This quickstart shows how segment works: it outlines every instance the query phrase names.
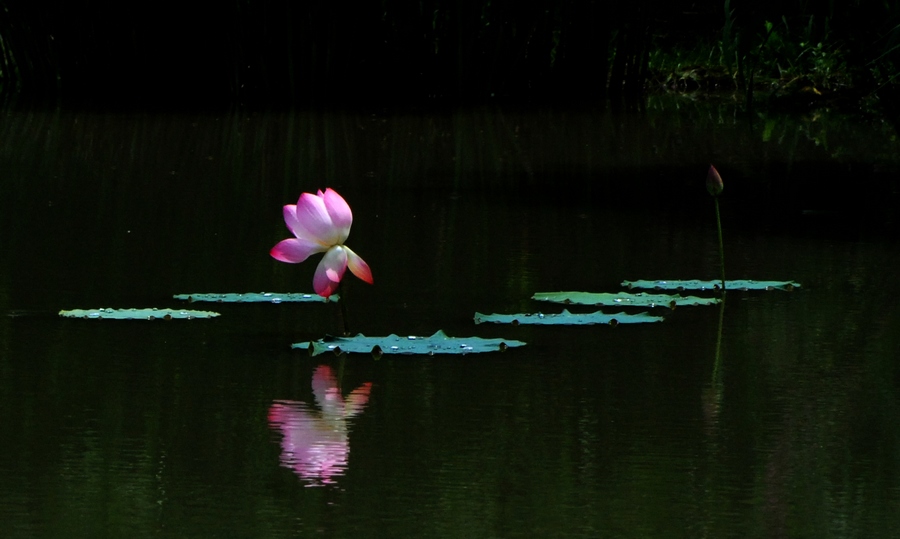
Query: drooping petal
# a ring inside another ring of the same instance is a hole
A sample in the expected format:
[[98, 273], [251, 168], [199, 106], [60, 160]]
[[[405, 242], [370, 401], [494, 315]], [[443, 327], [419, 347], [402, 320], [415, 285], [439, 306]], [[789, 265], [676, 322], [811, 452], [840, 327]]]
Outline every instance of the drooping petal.
[[347, 254], [345, 250], [342, 246], [334, 246], [328, 250], [317, 267], [314, 277], [313, 284], [315, 292], [321, 296], [328, 297], [335, 292], [347, 268]]
[[365, 261], [349, 248], [345, 246], [342, 246], [346, 252], [348, 266], [352, 273], [362, 280], [370, 284], [373, 284], [373, 275], [368, 265]]
[[290, 238], [281, 241], [270, 250], [270, 255], [277, 260], [289, 263], [299, 263], [304, 261], [312, 254], [325, 251], [327, 248], [315, 242], [300, 238]]
[[321, 195], [325, 204], [326, 208], [334, 226], [340, 230], [340, 238], [338, 243], [342, 243], [347, 240], [352, 222], [352, 212], [349, 206], [343, 198], [336, 192], [328, 187], [325, 192]]
[[318, 242], [329, 247], [340, 243], [342, 230], [334, 225], [322, 197], [308, 193], [303, 193], [298, 201], [296, 208], [296, 222], [297, 230], [294, 235]]

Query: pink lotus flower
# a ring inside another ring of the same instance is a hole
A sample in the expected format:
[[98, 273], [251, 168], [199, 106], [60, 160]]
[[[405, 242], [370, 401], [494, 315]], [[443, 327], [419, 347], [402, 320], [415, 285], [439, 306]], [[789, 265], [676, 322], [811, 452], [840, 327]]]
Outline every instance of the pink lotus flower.
[[335, 484], [335, 478], [345, 474], [349, 457], [349, 420], [363, 411], [371, 393], [372, 383], [364, 383], [344, 398], [331, 367], [322, 364], [315, 370], [312, 380], [312, 389], [318, 409], [305, 403], [296, 401], [275, 401], [269, 409], [268, 418], [270, 427], [282, 434], [280, 464], [290, 469], [313, 486]]
[[303, 193], [299, 198], [298, 203], [284, 206], [283, 213], [286, 224], [295, 237], [283, 240], [271, 248], [270, 255], [280, 261], [290, 263], [300, 263], [307, 259], [310, 255], [321, 252], [325, 253], [316, 270], [313, 282], [315, 293], [327, 298], [335, 292], [347, 268], [355, 275], [369, 284], [373, 283], [372, 273], [365, 261], [344, 244], [348, 236], [352, 222], [352, 211], [344, 199], [330, 187], [323, 193], [320, 189], [317, 194]]

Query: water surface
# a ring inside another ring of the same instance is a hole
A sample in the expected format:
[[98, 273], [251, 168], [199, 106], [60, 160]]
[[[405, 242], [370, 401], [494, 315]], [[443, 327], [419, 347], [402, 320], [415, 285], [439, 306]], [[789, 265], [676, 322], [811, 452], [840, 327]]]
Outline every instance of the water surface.
[[[8, 112], [2, 121], [0, 204], [0, 439], [0, 537], [280, 537], [322, 535], [345, 537], [895, 537], [900, 523], [900, 375], [900, 321], [896, 305], [896, 149], [876, 124], [831, 118], [743, 120], [717, 107], [656, 105], [638, 117], [603, 113], [466, 111], [441, 115], [320, 114], [124, 115], [64, 112]], [[268, 249], [287, 235], [279, 208], [307, 190], [337, 188], [355, 210], [349, 245], [374, 268], [374, 287], [350, 277], [347, 297], [351, 327], [365, 333], [478, 335], [526, 340], [528, 347], [485, 356], [410, 358], [309, 356], [288, 346], [337, 331], [336, 305], [193, 305], [222, 312], [216, 320], [132, 322], [69, 320], [55, 316], [59, 309], [106, 307], [184, 307], [170, 295], [191, 292], [310, 291], [315, 262], [287, 266], [269, 258]], [[793, 279], [804, 285], [792, 293], [729, 292], [720, 325], [719, 308], [679, 308], [661, 325], [549, 328], [473, 325], [472, 314], [555, 309], [529, 300], [534, 291], [616, 291], [623, 279], [715, 278], [719, 272], [714, 210], [702, 184], [710, 160], [722, 170], [727, 270], [732, 278]], [[824, 170], [850, 187], [841, 194], [833, 181], [813, 189]]]

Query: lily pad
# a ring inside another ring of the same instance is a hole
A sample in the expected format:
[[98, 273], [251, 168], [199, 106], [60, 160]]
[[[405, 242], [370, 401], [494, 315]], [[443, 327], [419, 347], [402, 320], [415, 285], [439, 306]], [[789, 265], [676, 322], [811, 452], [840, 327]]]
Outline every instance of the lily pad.
[[173, 296], [175, 299], [193, 302], [243, 303], [255, 302], [268, 303], [299, 302], [315, 302], [320, 303], [339, 300], [339, 296], [335, 294], [327, 298], [322, 297], [317, 294], [299, 293], [277, 293], [261, 292], [259, 293], [207, 293], [185, 294], [177, 294]]
[[[620, 285], [630, 288], [665, 290], [717, 290], [721, 288], [721, 280], [643, 280], [629, 281], [625, 280]], [[729, 280], [725, 280], [727, 290], [781, 290], [790, 291], [801, 286], [799, 282], [787, 281]]]
[[622, 292], [618, 293], [561, 292], [541, 292], [533, 295], [532, 299], [540, 301], [568, 304], [606, 306], [656, 307], [661, 306], [672, 308], [676, 306], [693, 306], [712, 305], [719, 302], [719, 298], [704, 298], [693, 296], [684, 297], [677, 295]]
[[440, 330], [430, 337], [389, 335], [384, 337], [368, 337], [362, 334], [350, 337], [329, 337], [315, 341], [293, 344], [291, 348], [307, 348], [313, 356], [326, 352], [341, 353], [371, 353], [377, 356], [384, 354], [430, 355], [441, 354], [465, 354], [503, 351], [511, 347], [523, 346], [527, 343], [515, 340], [497, 339], [485, 339], [477, 337], [460, 338], [448, 336]]
[[582, 314], [578, 313], [573, 314], [564, 309], [561, 313], [553, 314], [534, 313], [512, 314], [492, 314], [488, 315], [476, 313], [474, 319], [476, 324], [488, 322], [518, 325], [583, 325], [606, 324], [615, 326], [621, 323], [638, 323], [661, 322], [664, 318], [643, 313], [631, 314], [623, 313], [609, 314], [598, 311], [593, 313]]
[[71, 318], [98, 319], [139, 320], [155, 320], [190, 319], [219, 317], [219, 313], [208, 311], [180, 310], [151, 308], [141, 309], [123, 309], [101, 308], [99, 309], [85, 309], [63, 310], [59, 311], [60, 316]]

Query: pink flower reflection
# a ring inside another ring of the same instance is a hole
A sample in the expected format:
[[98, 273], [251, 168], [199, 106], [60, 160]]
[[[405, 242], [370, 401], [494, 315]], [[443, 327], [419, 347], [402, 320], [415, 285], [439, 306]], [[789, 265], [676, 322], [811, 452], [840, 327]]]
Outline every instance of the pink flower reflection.
[[318, 409], [299, 401], [275, 401], [269, 409], [268, 418], [270, 426], [282, 434], [280, 462], [282, 466], [292, 469], [297, 475], [310, 482], [310, 487], [335, 483], [335, 477], [345, 474], [349, 452], [349, 427], [348, 420], [361, 412], [368, 401], [372, 384], [365, 383], [344, 398], [331, 368], [322, 364], [315, 371], [312, 378], [312, 389]]

